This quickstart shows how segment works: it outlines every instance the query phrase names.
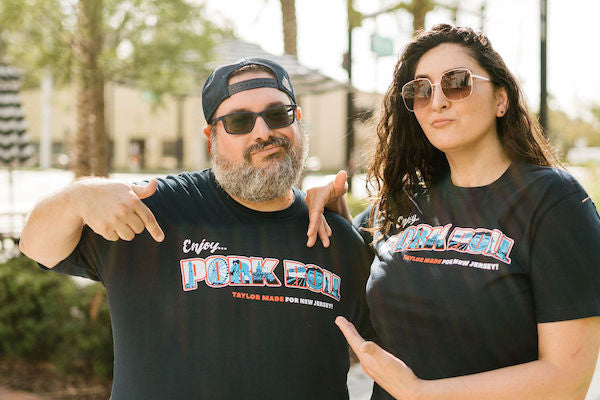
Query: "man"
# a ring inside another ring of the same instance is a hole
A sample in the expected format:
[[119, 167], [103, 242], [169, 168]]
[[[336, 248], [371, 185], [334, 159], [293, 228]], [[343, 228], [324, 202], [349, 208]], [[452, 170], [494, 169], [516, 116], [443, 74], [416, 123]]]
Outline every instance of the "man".
[[22, 251], [45, 267], [59, 272], [97, 279], [106, 287], [112, 319], [115, 359], [112, 399], [347, 399], [346, 376], [349, 365], [346, 342], [333, 321], [339, 314], [367, 327], [368, 315], [363, 302], [368, 260], [361, 237], [339, 216], [327, 214], [334, 235], [328, 249], [318, 245], [308, 249], [305, 244], [309, 217], [302, 193], [292, 185], [299, 179], [307, 150], [300, 122], [301, 115], [287, 72], [274, 61], [254, 58], [219, 67], [210, 75], [203, 88], [203, 112], [209, 124], [205, 130], [213, 160], [213, 169], [167, 177], [136, 186], [104, 179], [83, 179], [36, 205], [23, 232], [20, 245]]

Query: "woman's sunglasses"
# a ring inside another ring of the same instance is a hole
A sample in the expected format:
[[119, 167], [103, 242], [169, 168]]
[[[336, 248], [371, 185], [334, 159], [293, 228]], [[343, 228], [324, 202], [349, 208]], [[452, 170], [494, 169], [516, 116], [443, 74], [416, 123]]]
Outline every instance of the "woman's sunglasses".
[[248, 111], [235, 112], [213, 119], [211, 124], [214, 124], [221, 120], [227, 133], [232, 134], [245, 134], [249, 133], [253, 130], [257, 117], [261, 116], [270, 129], [276, 129], [286, 127], [292, 124], [295, 120], [295, 112], [297, 105], [293, 104], [291, 105], [279, 105], [270, 107], [260, 112], [256, 113]]
[[458, 68], [447, 71], [442, 75], [439, 83], [432, 84], [430, 80], [426, 78], [420, 78], [407, 82], [402, 88], [402, 98], [407, 109], [411, 112], [426, 107], [431, 103], [433, 95], [433, 87], [439, 85], [445, 98], [449, 101], [458, 101], [466, 99], [471, 95], [473, 86], [473, 78], [480, 79], [486, 81], [492, 81], [488, 78], [473, 74], [468, 68]]

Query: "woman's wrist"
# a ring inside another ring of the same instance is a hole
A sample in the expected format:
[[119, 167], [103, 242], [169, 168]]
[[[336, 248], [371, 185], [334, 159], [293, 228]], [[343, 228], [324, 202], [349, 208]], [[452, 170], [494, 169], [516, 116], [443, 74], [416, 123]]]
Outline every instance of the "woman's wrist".
[[428, 381], [419, 378], [415, 378], [415, 379], [412, 383], [409, 388], [409, 395], [405, 398], [413, 400], [426, 400], [426, 396], [424, 395], [426, 392], [424, 389], [428, 382]]
[[347, 220], [351, 222], [352, 221], [352, 217], [350, 214], [345, 195], [343, 195], [330, 202], [325, 205], [325, 208], [331, 211], [335, 212], [343, 217]]

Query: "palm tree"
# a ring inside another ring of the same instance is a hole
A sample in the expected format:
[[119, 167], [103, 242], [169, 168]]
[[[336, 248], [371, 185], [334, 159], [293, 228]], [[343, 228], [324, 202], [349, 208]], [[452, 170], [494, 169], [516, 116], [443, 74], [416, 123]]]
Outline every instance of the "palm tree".
[[409, 11], [413, 16], [413, 37], [418, 32], [424, 29], [425, 25], [425, 20], [426, 14], [434, 9], [437, 4], [437, 1], [427, 0], [414, 0], [407, 5]]
[[282, 12], [283, 31], [284, 41], [284, 53], [290, 55], [297, 56], [297, 25], [295, 11], [295, 0], [280, 0]]
[[108, 148], [108, 139], [105, 127], [104, 108], [104, 80], [102, 70], [99, 65], [99, 57], [103, 47], [102, 23], [102, 0], [79, 0], [77, 10], [78, 25], [74, 45], [76, 64], [77, 108], [77, 131], [73, 142], [72, 161], [72, 169], [77, 177], [93, 175], [100, 176], [107, 176], [109, 171]]

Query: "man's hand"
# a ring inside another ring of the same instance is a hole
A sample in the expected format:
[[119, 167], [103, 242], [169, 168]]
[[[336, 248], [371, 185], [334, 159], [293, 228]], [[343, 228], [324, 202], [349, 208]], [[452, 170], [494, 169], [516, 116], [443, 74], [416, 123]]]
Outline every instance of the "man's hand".
[[338, 316], [335, 321], [359, 359], [364, 372], [368, 375], [384, 389], [397, 399], [413, 399], [418, 385], [420, 381], [406, 364], [373, 342], [364, 340], [357, 331], [352, 323], [346, 320], [344, 317]]
[[130, 241], [145, 228], [158, 243], [164, 240], [164, 234], [151, 211], [141, 200], [151, 196], [155, 193], [157, 186], [157, 179], [152, 179], [146, 184], [136, 185], [103, 179], [92, 178], [81, 180], [75, 183], [71, 189], [70, 194], [81, 218], [92, 230], [108, 240], [115, 241], [119, 239]]
[[60, 191], [41, 200], [33, 209], [22, 232], [19, 247], [20, 251], [48, 268], [52, 268], [74, 251], [80, 240], [84, 222], [94, 231], [108, 240], [115, 241], [119, 239], [132, 240], [136, 234], [140, 233], [146, 228], [155, 241], [164, 241], [164, 234], [151, 211], [141, 200], [154, 194], [158, 183], [155, 179], [146, 184], [135, 185], [99, 178], [85, 178], [79, 180]]
[[339, 171], [333, 181], [325, 185], [308, 189], [305, 201], [308, 207], [309, 215], [309, 227], [307, 233], [308, 239], [307, 246], [312, 247], [315, 243], [318, 235], [322, 242], [324, 247], [328, 247], [330, 243], [329, 238], [332, 233], [330, 228], [323, 214], [325, 208], [338, 213], [351, 222], [351, 217], [344, 196], [348, 190], [347, 177], [346, 171]]

